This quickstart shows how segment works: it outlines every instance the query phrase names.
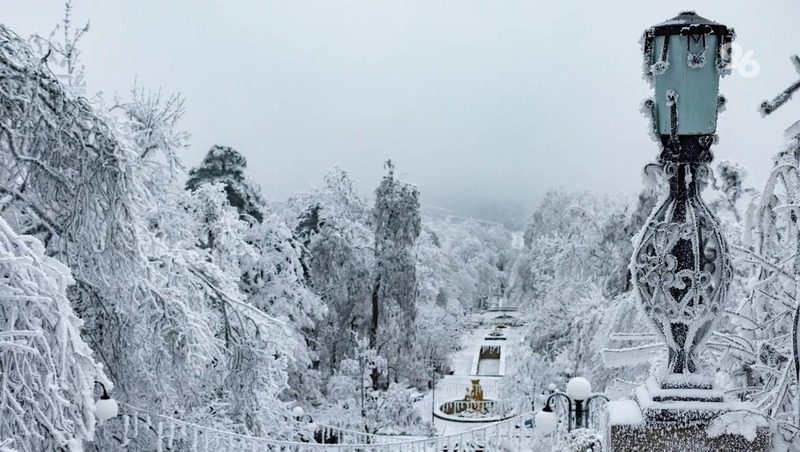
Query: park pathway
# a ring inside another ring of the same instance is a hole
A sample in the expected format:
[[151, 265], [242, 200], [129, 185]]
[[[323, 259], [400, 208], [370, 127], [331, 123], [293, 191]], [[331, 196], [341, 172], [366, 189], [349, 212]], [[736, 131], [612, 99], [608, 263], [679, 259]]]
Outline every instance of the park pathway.
[[[515, 364], [514, 359], [524, 336], [523, 327], [511, 326], [499, 330], [504, 332], [505, 340], [487, 340], [488, 335], [494, 330], [500, 316], [506, 317], [503, 323], [512, 323], [518, 319], [516, 311], [502, 311], [492, 310], [471, 314], [470, 318], [472, 325], [465, 332], [463, 339], [463, 348], [452, 357], [453, 375], [447, 375], [437, 382], [435, 390], [435, 401], [431, 401], [433, 393], [429, 392], [415, 405], [424, 419], [433, 419], [434, 427], [438, 435], [447, 435], [470, 430], [480, 426], [487, 425], [494, 421], [480, 422], [455, 422], [434, 417], [432, 412], [446, 401], [462, 399], [470, 386], [470, 379], [479, 378], [486, 399], [500, 399], [500, 388], [505, 376], [513, 372]], [[478, 357], [482, 347], [501, 347], [501, 359], [485, 361], [479, 366]], [[519, 407], [527, 412], [531, 407]]]

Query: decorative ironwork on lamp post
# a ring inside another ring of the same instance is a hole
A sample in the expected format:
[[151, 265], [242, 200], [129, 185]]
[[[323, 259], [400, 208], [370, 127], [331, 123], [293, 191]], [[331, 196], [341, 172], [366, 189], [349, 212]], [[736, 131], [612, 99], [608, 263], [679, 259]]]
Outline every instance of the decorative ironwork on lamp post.
[[668, 183], [669, 191], [656, 206], [636, 239], [631, 265], [632, 279], [643, 311], [669, 350], [667, 374], [661, 387], [682, 387], [711, 388], [710, 380], [685, 377], [698, 373], [698, 350], [708, 338], [713, 324], [725, 300], [732, 273], [727, 245], [716, 218], [699, 196], [711, 174], [709, 164], [714, 160], [710, 149], [715, 140], [717, 113], [724, 100], [718, 93], [720, 76], [730, 71], [730, 45], [735, 35], [731, 28], [704, 18], [691, 11], [686, 11], [671, 19], [646, 30], [643, 38], [645, 75], [654, 87], [655, 97], [645, 103], [661, 148], [658, 162]]

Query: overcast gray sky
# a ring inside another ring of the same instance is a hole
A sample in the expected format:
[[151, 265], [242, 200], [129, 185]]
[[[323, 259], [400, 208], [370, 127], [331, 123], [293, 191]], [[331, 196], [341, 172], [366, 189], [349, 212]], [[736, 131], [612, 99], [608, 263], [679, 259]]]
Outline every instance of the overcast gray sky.
[[[184, 93], [188, 111], [183, 124], [194, 136], [184, 161], [192, 167], [214, 143], [232, 145], [248, 157], [250, 171], [270, 199], [280, 199], [318, 184], [329, 169], [337, 165], [350, 171], [366, 194], [376, 186], [386, 157], [395, 158], [400, 174], [419, 185], [425, 203], [449, 206], [473, 214], [471, 206], [531, 205], [549, 188], [559, 187], [617, 193], [635, 193], [641, 185], [641, 168], [659, 152], [646, 133], [646, 119], [638, 112], [639, 102], [649, 94], [641, 75], [639, 37], [643, 29], [687, 9], [737, 28], [738, 42], [760, 66], [759, 76], [747, 78], [735, 73], [721, 82], [729, 106], [720, 118], [715, 156], [735, 160], [749, 168], [753, 185], [761, 186], [769, 167], [769, 158], [782, 144], [782, 131], [800, 114], [800, 98], [765, 120], [760, 118], [755, 107], [800, 77], [789, 64], [789, 55], [800, 50], [800, 1], [641, 1], [608, 2], [487, 0], [248, 0], [75, 0], [75, 21], [92, 20], [92, 28], [82, 45], [89, 90], [125, 94], [137, 77], [139, 85]], [[0, 20], [20, 34], [47, 33], [62, 15], [63, 2], [55, 0], [0, 0]]]

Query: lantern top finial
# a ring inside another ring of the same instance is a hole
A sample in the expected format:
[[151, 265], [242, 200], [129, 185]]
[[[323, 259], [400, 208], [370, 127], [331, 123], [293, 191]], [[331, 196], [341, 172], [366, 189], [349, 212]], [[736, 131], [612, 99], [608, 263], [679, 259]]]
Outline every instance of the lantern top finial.
[[709, 32], [720, 35], [725, 35], [728, 31], [728, 27], [715, 21], [710, 20], [699, 15], [694, 10], [683, 10], [676, 16], [661, 23], [654, 25], [652, 28], [654, 35], [667, 35], [680, 34], [683, 29], [687, 27], [694, 28], [699, 31], [701, 30]]

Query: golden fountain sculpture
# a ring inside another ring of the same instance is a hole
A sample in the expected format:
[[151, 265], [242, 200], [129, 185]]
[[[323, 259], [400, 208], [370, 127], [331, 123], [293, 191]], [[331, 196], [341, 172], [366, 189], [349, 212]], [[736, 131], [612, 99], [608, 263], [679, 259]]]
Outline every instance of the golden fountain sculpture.
[[480, 412], [484, 411], [485, 407], [483, 401], [484, 403], [484, 395], [483, 390], [480, 384], [480, 379], [471, 379], [471, 386], [467, 388], [467, 392], [464, 398], [464, 402], [470, 402], [468, 409], [469, 411]]

